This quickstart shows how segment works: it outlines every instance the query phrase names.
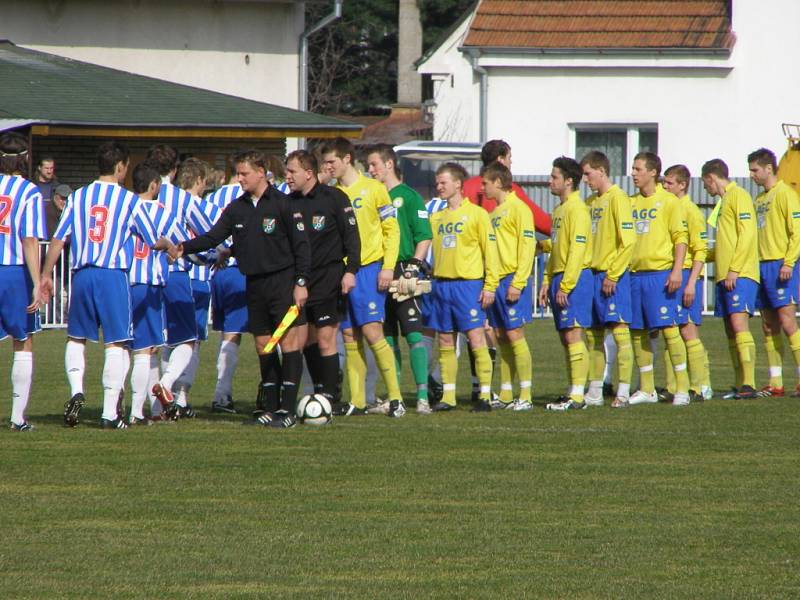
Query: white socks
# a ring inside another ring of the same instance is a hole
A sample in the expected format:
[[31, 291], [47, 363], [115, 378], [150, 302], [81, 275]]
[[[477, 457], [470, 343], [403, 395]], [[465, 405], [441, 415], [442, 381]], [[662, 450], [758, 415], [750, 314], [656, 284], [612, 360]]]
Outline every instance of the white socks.
[[221, 340], [217, 364], [217, 382], [215, 392], [215, 399], [223, 399], [232, 396], [232, 381], [238, 361], [239, 345], [232, 341], [226, 340]]
[[84, 353], [86, 344], [69, 340], [66, 345], [65, 358], [65, 366], [70, 389], [70, 397], [78, 393], [83, 393], [83, 379], [85, 368], [85, 360]]
[[161, 378], [160, 382], [164, 388], [171, 390], [173, 385], [178, 378], [188, 366], [192, 358], [193, 348], [194, 344], [190, 342], [178, 346], [171, 349], [167, 365]]
[[130, 379], [132, 395], [131, 406], [131, 416], [140, 419], [144, 418], [143, 411], [144, 403], [147, 398], [150, 387], [150, 368], [152, 355], [148, 353], [134, 354], [133, 363], [133, 368]]
[[12, 407], [11, 422], [20, 425], [25, 424], [25, 410], [27, 406], [29, 398], [32, 378], [33, 366], [33, 356], [32, 352], [20, 351], [15, 351], [13, 357], [13, 361], [11, 373], [12, 387]]
[[177, 380], [175, 384], [176, 391], [175, 400], [178, 406], [186, 407], [188, 403], [188, 399], [187, 394], [195, 379], [199, 361], [199, 342], [192, 343], [192, 353], [188, 364]]
[[112, 421], [117, 419], [117, 405], [119, 398], [119, 394], [122, 388], [126, 374], [124, 368], [124, 355], [126, 352], [122, 347], [107, 347], [105, 350], [105, 359], [102, 378], [102, 382], [104, 391], [103, 398], [103, 409], [102, 418]]
[[150, 354], [150, 361], [149, 376], [147, 386], [147, 393], [150, 403], [150, 411], [151, 417], [159, 416], [162, 411], [161, 403], [157, 401], [151, 390], [158, 381], [160, 376], [159, 365], [160, 360], [158, 354]]

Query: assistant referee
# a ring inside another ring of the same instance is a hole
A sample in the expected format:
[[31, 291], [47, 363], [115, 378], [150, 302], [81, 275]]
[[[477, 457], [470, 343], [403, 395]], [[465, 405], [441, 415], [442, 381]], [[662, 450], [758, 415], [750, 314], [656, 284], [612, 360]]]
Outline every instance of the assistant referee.
[[[229, 237], [233, 239], [232, 253], [236, 257], [239, 270], [245, 275], [249, 328], [254, 337], [261, 373], [261, 387], [258, 400], [257, 422], [271, 427], [286, 428], [296, 425], [295, 413], [298, 385], [302, 372], [302, 351], [308, 333], [303, 309], [308, 296], [306, 285], [311, 261], [311, 250], [302, 214], [292, 208], [290, 199], [270, 185], [266, 177], [268, 160], [261, 152], [250, 150], [234, 156], [237, 179], [244, 193], [226, 208], [215, 225], [207, 233], [180, 245], [174, 255], [192, 254], [217, 246]], [[292, 304], [297, 305], [302, 311], [280, 342], [282, 361], [275, 350], [265, 354], [264, 347]]]

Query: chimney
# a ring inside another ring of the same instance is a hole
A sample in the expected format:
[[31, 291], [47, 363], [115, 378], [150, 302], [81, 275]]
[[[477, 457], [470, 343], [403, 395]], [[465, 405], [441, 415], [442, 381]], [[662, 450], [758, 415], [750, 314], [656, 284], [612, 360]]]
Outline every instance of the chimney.
[[398, 104], [420, 106], [422, 92], [421, 77], [417, 72], [413, 64], [422, 54], [422, 32], [418, 0], [399, 0], [398, 39]]

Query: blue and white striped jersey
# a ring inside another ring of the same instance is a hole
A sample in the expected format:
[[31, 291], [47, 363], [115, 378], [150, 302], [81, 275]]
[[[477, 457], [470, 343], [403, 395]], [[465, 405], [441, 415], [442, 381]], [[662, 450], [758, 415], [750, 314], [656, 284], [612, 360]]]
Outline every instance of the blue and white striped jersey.
[[148, 246], [154, 245], [158, 239], [156, 227], [138, 196], [116, 184], [96, 181], [73, 192], [69, 197], [53, 237], [60, 240], [70, 237], [71, 269], [77, 270], [87, 266], [94, 266], [103, 268], [128, 270], [132, 264], [134, 243], [133, 234], [138, 233]]
[[[192, 261], [190, 272], [190, 279], [198, 281], [210, 281], [213, 275], [211, 268], [217, 258], [217, 253], [214, 249], [194, 255], [196, 260], [202, 262], [202, 264]], [[222, 209], [211, 201], [194, 198], [199, 203], [203, 212], [214, 225], [222, 213]]]
[[24, 259], [22, 239], [28, 237], [46, 239], [44, 206], [41, 194], [37, 186], [23, 177], [10, 175], [0, 175], [0, 265], [24, 265]]
[[288, 185], [285, 181], [281, 181], [274, 186], [277, 190], [284, 194], [288, 195], [292, 192], [291, 191]]
[[[152, 250], [139, 235], [135, 235], [134, 242], [133, 261], [129, 273], [129, 283], [134, 284], [145, 284], [165, 287], [168, 274], [169, 263], [166, 252]], [[141, 200], [142, 204], [156, 227], [158, 237], [169, 237], [170, 229], [174, 223], [166, 215], [165, 207], [156, 200]]]
[[[445, 209], [447, 206], [447, 201], [437, 197], [435, 197], [426, 203], [426, 208], [429, 217], [433, 214], [440, 211]], [[426, 256], [426, 261], [429, 265], [433, 266], [433, 249], [432, 244], [429, 248], [427, 258]]]
[[[193, 198], [190, 193], [169, 183], [162, 183], [158, 197], [159, 203], [163, 205], [170, 218], [174, 222], [173, 233], [169, 236], [171, 241], [176, 244], [191, 239], [190, 231], [196, 235], [200, 235], [208, 231], [218, 216], [217, 212], [221, 210], [214, 206], [206, 206], [207, 201], [197, 198]], [[168, 267], [170, 271], [189, 271], [191, 264], [188, 260], [181, 258]], [[217, 215], [212, 219], [208, 218], [207, 214]]]
[[[239, 184], [228, 184], [221, 187], [212, 193], [206, 196], [206, 200], [214, 204], [223, 210], [232, 202], [244, 193]], [[228, 267], [234, 267], [238, 264], [235, 258], [230, 258], [228, 262]], [[229, 248], [232, 246], [232, 239], [228, 238], [224, 245]]]

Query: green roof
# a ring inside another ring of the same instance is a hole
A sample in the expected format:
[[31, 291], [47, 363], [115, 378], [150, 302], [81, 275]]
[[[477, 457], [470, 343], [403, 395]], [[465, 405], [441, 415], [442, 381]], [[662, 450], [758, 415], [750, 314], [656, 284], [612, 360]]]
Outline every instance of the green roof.
[[0, 119], [28, 119], [38, 124], [104, 127], [142, 127], [208, 129], [285, 130], [350, 134], [361, 132], [362, 126], [356, 123], [178, 84], [19, 47], [10, 42], [0, 40]]

